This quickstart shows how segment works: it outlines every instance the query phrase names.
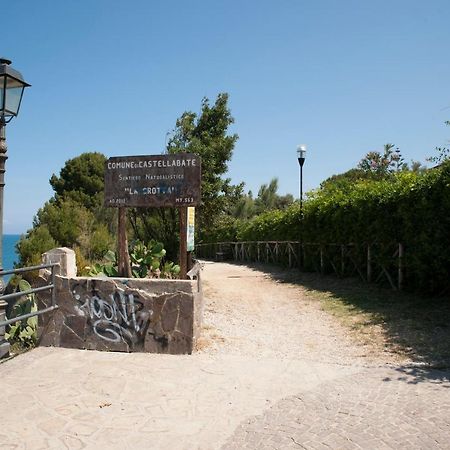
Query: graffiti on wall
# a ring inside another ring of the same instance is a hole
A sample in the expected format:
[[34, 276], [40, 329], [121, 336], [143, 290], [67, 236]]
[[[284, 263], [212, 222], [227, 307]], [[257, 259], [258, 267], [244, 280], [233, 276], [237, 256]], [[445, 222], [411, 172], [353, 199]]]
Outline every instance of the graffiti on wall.
[[136, 292], [132, 292], [126, 293], [122, 290], [118, 290], [102, 299], [101, 293], [96, 291], [88, 292], [82, 289], [78, 293], [75, 287], [72, 292], [74, 298], [77, 302], [77, 308], [80, 313], [88, 317], [88, 322], [92, 327], [93, 331], [99, 338], [112, 343], [124, 342], [131, 346], [143, 342], [150, 320], [152, 314], [152, 310], [144, 310], [144, 305]]

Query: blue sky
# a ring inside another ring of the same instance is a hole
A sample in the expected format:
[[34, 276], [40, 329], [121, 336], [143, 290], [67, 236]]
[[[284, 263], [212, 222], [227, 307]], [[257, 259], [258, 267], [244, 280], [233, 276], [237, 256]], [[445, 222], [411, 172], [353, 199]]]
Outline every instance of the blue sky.
[[177, 117], [185, 110], [199, 111], [201, 99], [206, 96], [213, 100], [219, 92], [228, 92], [235, 123], [231, 131], [240, 135], [228, 173], [234, 182], [245, 181], [247, 188], [257, 192], [259, 186], [274, 177], [279, 177], [280, 193], [298, 194], [298, 165], [296, 159], [296, 145], [307, 144], [308, 154], [304, 169], [304, 191], [316, 188], [323, 179], [354, 167], [367, 151], [380, 150], [388, 141], [399, 147], [405, 158], [423, 161], [450, 138], [450, 128], [443, 123], [450, 118], [450, 61], [448, 54], [450, 39], [450, 2], [446, 1], [326, 1], [318, 0], [238, 1], [64, 0], [22, 0], [3, 4], [1, 55], [13, 60], [13, 65], [32, 86], [25, 94], [20, 115], [7, 126], [8, 158], [6, 175], [4, 233], [21, 233], [31, 226], [33, 215], [53, 194], [48, 179], [60, 170], [66, 160], [86, 151], [99, 151], [108, 156], [157, 154], [163, 151], [166, 132], [173, 129]]

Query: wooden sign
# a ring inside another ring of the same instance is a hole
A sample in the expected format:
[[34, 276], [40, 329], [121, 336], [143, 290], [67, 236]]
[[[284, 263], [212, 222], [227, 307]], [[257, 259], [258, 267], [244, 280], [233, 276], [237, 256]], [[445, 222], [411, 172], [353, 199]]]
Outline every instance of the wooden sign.
[[105, 164], [105, 206], [114, 207], [181, 207], [194, 206], [200, 204], [201, 161], [198, 155], [187, 153], [178, 153], [167, 155], [133, 156], [125, 157], [110, 157]]

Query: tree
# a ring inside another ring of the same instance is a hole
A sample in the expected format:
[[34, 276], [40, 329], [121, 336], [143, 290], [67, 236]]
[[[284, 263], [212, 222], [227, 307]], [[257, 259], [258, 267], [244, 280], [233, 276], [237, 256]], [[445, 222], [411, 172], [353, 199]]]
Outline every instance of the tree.
[[366, 171], [360, 168], [353, 168], [341, 174], [337, 174], [330, 177], [323, 181], [320, 185], [320, 190], [329, 192], [330, 191], [340, 190], [344, 190], [350, 187], [355, 183], [362, 180], [371, 179], [375, 179], [377, 178], [376, 174], [375, 174], [370, 171]]
[[64, 246], [71, 247], [77, 250], [78, 254], [88, 261], [101, 258], [107, 250], [114, 246], [116, 229], [115, 212], [113, 208], [104, 208], [103, 203], [104, 179], [104, 164], [107, 158], [99, 153], [84, 153], [79, 156], [67, 161], [61, 170], [59, 176], [53, 175], [49, 181], [55, 192], [54, 196], [38, 211], [33, 221], [33, 227], [19, 242], [17, 247], [20, 258], [20, 266], [39, 262], [42, 253], [56, 246]]
[[230, 210], [227, 215], [239, 219], [248, 219], [252, 217], [256, 214], [255, 201], [254, 202], [252, 191], [249, 192], [240, 196]]
[[358, 168], [365, 172], [374, 174], [381, 178], [388, 176], [393, 173], [408, 169], [408, 166], [405, 162], [398, 148], [394, 149], [394, 144], [388, 144], [390, 143], [384, 145], [384, 149], [383, 153], [375, 151], [367, 153], [365, 157], [358, 163]]
[[[431, 162], [437, 166], [439, 166], [445, 162], [446, 161], [450, 159], [450, 148], [446, 147], [436, 147], [435, 150], [437, 154], [429, 157], [425, 160]], [[450, 125], [450, 121], [445, 121], [445, 125], [449, 126]]]
[[32, 229], [28, 231], [26, 237], [22, 237], [16, 245], [16, 248], [20, 256], [20, 266], [32, 266], [41, 264], [41, 254], [57, 246], [56, 242], [51, 235], [48, 229], [44, 224], [39, 226], [36, 226]]
[[256, 214], [260, 214], [269, 210], [278, 209], [282, 210], [288, 207], [294, 202], [294, 198], [291, 194], [287, 194], [281, 197], [278, 193], [278, 178], [274, 178], [267, 184], [262, 184], [259, 190], [257, 198], [255, 200]]
[[102, 154], [97, 152], [88, 152], [67, 161], [61, 170], [59, 177], [53, 174], [50, 180], [50, 183], [55, 192], [55, 199], [62, 197], [69, 198], [81, 204], [88, 209], [94, 208], [102, 204], [102, 195], [104, 188], [104, 166], [107, 158]]
[[[232, 209], [238, 199], [242, 196], [243, 184], [232, 185], [229, 178], [224, 177], [228, 169], [228, 164], [231, 159], [235, 143], [238, 138], [237, 134], [230, 134], [228, 130], [230, 126], [234, 121], [228, 106], [228, 94], [220, 93], [212, 106], [208, 98], [203, 98], [200, 114], [189, 111], [184, 112], [177, 120], [171, 137], [167, 144], [167, 153], [172, 154], [183, 152], [193, 153], [200, 156], [202, 161], [201, 204], [196, 211], [197, 236], [201, 239], [214, 228], [221, 215]], [[136, 208], [129, 211], [129, 216], [132, 227], [137, 238], [146, 242], [151, 239], [164, 242], [168, 257], [174, 259], [178, 245], [178, 226], [176, 210], [169, 208], [161, 208], [149, 210], [141, 208]]]
[[192, 112], [186, 112], [177, 120], [174, 132], [166, 147], [169, 153], [189, 152], [199, 155], [202, 160], [202, 203], [199, 212], [199, 220], [203, 233], [212, 228], [220, 213], [226, 209], [230, 200], [237, 193], [242, 192], [243, 185], [233, 186], [229, 178], [222, 178], [228, 169], [228, 164], [231, 159], [234, 147], [238, 138], [237, 134], [228, 134], [228, 127], [235, 122], [228, 107], [228, 94], [222, 93], [217, 96], [215, 103], [211, 106], [208, 98], [203, 98], [200, 116]]
[[259, 189], [257, 197], [253, 198], [252, 190], [240, 196], [235, 201], [231, 210], [226, 212], [228, 215], [237, 219], [249, 219], [255, 216], [263, 213], [267, 211], [276, 209], [283, 210], [290, 206], [294, 202], [294, 198], [290, 193], [282, 196], [278, 194], [278, 178], [274, 178], [267, 184], [262, 184]]

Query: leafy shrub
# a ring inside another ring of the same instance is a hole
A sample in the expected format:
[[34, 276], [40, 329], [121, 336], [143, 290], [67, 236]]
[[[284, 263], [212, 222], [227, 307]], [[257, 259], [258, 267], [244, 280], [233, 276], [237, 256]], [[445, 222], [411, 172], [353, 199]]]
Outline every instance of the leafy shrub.
[[[449, 288], [450, 276], [450, 160], [438, 167], [424, 172], [399, 172], [384, 180], [365, 179], [348, 183], [342, 182], [333, 189], [329, 186], [311, 194], [304, 204], [304, 217], [300, 222], [300, 212], [298, 203], [283, 211], [270, 211], [245, 222], [234, 221], [228, 225], [229, 235], [234, 236], [241, 241], [286, 240], [300, 240], [313, 243], [351, 243], [362, 244], [375, 243], [384, 244], [403, 243], [405, 248], [407, 283], [410, 288], [438, 294]], [[227, 235], [227, 230], [221, 230], [222, 237]], [[210, 239], [211, 243], [219, 240]]]
[[[152, 240], [146, 245], [140, 241], [134, 241], [130, 247], [130, 260], [132, 276], [135, 278], [176, 278], [180, 271], [180, 267], [172, 262], [162, 262], [166, 252], [162, 243]], [[110, 277], [115, 277], [119, 276], [118, 269], [117, 257], [114, 251], [109, 250], [104, 256], [104, 261], [101, 263], [97, 263], [87, 269], [89, 276], [103, 275]]]
[[[23, 348], [35, 347], [37, 339], [37, 318], [36, 316], [16, 322], [8, 327], [6, 334], [6, 339], [12, 344], [17, 343]], [[22, 296], [13, 306], [9, 315], [9, 318], [13, 318], [33, 312], [37, 312], [37, 306], [35, 300], [35, 293]], [[20, 279], [15, 289], [23, 292], [31, 290], [31, 286], [25, 279]], [[14, 280], [15, 283], [18, 280]]]

